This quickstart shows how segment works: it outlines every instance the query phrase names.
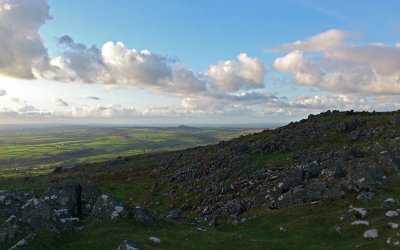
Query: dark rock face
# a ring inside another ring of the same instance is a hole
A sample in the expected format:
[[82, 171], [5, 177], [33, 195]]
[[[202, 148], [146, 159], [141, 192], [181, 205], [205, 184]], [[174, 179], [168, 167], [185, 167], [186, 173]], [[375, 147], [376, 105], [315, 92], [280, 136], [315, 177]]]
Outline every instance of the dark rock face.
[[87, 181], [84, 185], [83, 184], [81, 197], [82, 203], [82, 214], [86, 216], [90, 214], [98, 198], [101, 194], [101, 192], [95, 184], [91, 181]]
[[47, 200], [47, 203], [51, 208], [59, 210], [62, 209], [68, 209], [69, 216], [81, 218], [82, 216], [82, 210], [81, 197], [82, 189], [81, 185], [77, 182], [72, 180], [63, 181], [52, 183], [44, 199]]

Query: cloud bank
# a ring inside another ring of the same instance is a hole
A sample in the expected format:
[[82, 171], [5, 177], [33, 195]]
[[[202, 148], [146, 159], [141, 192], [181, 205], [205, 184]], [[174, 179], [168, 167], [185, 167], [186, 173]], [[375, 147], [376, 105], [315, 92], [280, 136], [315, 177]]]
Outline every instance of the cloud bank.
[[273, 66], [274, 69], [281, 72], [290, 73], [294, 78], [296, 84], [309, 86], [337, 93], [360, 95], [400, 95], [400, 48], [397, 46], [387, 46], [383, 44], [375, 44], [357, 45], [346, 42], [350, 34], [343, 31], [337, 30], [330, 30], [325, 32], [318, 34], [304, 41], [299, 41], [289, 44], [285, 44], [273, 50], [276, 52], [289, 52], [285, 56], [275, 59]]

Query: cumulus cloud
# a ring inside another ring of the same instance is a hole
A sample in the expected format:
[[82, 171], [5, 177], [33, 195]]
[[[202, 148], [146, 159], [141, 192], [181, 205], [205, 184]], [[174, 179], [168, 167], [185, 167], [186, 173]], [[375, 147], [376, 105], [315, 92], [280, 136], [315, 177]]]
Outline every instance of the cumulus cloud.
[[0, 97], [7, 95], [7, 91], [2, 89], [0, 89]]
[[[116, 42], [108, 41], [99, 48], [94, 45], [90, 46], [77, 42], [71, 37], [67, 35], [62, 36], [58, 39], [59, 49], [59, 54], [51, 58], [38, 31], [43, 24], [51, 18], [49, 14], [49, 6], [46, 0], [0, 0], [0, 74], [16, 77], [29, 78], [36, 78], [68, 82], [99, 83], [149, 89], [160, 93], [167, 93], [184, 97], [198, 95], [229, 95], [236, 92], [263, 88], [266, 69], [261, 61], [244, 53], [239, 54], [236, 60], [223, 60], [211, 65], [206, 72], [196, 72], [182, 65], [176, 60], [145, 50], [128, 49], [122, 42]], [[58, 103], [63, 106], [67, 105], [59, 99]]]
[[33, 71], [38, 70], [40, 71], [47, 67], [48, 58], [47, 51], [38, 30], [47, 20], [51, 19], [49, 12], [49, 7], [46, 1], [40, 0], [0, 0], [0, 74], [21, 78], [31, 79], [35, 77]]
[[250, 58], [246, 53], [242, 53], [237, 56], [237, 61], [221, 61], [216, 64], [211, 65], [205, 75], [210, 79], [211, 83], [211, 88], [217, 91], [228, 92], [235, 92], [241, 90], [251, 89], [262, 88], [264, 84], [264, 78], [266, 74], [266, 70], [262, 62], [256, 58]]
[[279, 71], [289, 73], [293, 73], [295, 80], [299, 83], [307, 85], [314, 85], [319, 82], [321, 77], [321, 73], [318, 68], [311, 64], [304, 56], [302, 51], [296, 50], [291, 52], [283, 57], [276, 59], [273, 64], [273, 68]]
[[46, 111], [38, 109], [32, 105], [25, 104], [17, 108], [0, 108], [0, 117], [20, 117], [22, 118], [41, 117], [45, 116], [48, 117], [54, 114], [51, 112]]
[[400, 95], [400, 49], [395, 46], [387, 46], [383, 44], [356, 45], [346, 42], [347, 32], [336, 30], [331, 30], [312, 37], [304, 41], [297, 41], [291, 44], [286, 44], [281, 46], [276, 49], [278, 51], [287, 51], [288, 54], [275, 60], [273, 64], [273, 68], [278, 71], [292, 74], [296, 83], [302, 85], [310, 85], [322, 89], [337, 93], [363, 95]]
[[[62, 54], [51, 60], [52, 68], [50, 72], [42, 74], [56, 80], [67, 81], [78, 81], [88, 83], [99, 82], [109, 84], [117, 84], [135, 87], [147, 87], [155, 91], [171, 93], [182, 95], [210, 92], [232, 93], [241, 90], [254, 89], [263, 87], [266, 70], [262, 62], [243, 53], [238, 55], [237, 60], [221, 61], [216, 64], [211, 65], [205, 73], [197, 73], [185, 67], [173, 60], [151, 52], [147, 50], [128, 49], [122, 42], [107, 42], [99, 49], [94, 46], [88, 47], [83, 44], [75, 43], [71, 37], [64, 36], [59, 39], [60, 44], [64, 45], [66, 49]], [[54, 67], [58, 68], [55, 72]]]

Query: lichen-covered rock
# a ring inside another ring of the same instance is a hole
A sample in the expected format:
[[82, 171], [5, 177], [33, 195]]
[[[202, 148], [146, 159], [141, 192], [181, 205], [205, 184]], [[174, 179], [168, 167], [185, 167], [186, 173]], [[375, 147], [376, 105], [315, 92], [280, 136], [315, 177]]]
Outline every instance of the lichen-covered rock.
[[147, 224], [155, 224], [154, 218], [152, 216], [150, 212], [141, 205], [139, 204], [137, 204], [133, 210], [133, 213], [135, 221], [140, 223]]
[[48, 204], [44, 201], [34, 198], [27, 201], [27, 202], [23, 207], [22, 215], [21, 219], [27, 222], [31, 228], [36, 229], [44, 229], [50, 232], [57, 233], [59, 232], [58, 228], [58, 219], [53, 209], [50, 208]]
[[7, 218], [13, 215], [18, 215], [21, 211], [21, 207], [29, 200], [35, 197], [36, 196], [32, 193], [26, 193], [17, 191], [1, 190], [0, 191], [0, 216], [4, 218]]
[[132, 215], [131, 209], [124, 203], [120, 202], [119, 202], [104, 194], [97, 198], [97, 200], [93, 207], [92, 211], [90, 215], [100, 220], [114, 220], [122, 218], [126, 218]]
[[81, 193], [82, 189], [81, 186], [78, 182], [71, 180], [64, 181], [58, 181], [51, 183], [49, 188], [44, 198], [48, 204], [52, 209], [68, 209], [69, 215], [73, 217], [78, 217], [79, 219], [82, 215]]
[[124, 240], [120, 246], [118, 246], [117, 250], [140, 250], [142, 249], [139, 244], [128, 240]]

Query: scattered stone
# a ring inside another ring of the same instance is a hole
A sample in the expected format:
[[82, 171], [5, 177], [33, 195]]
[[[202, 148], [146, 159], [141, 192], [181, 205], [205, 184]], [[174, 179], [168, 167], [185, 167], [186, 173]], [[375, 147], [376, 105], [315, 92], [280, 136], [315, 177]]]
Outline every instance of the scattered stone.
[[396, 229], [400, 226], [396, 223], [390, 222], [389, 221], [388, 226], [390, 229]]
[[199, 227], [195, 230], [198, 232], [207, 232], [207, 229], [201, 228]]
[[396, 211], [388, 211], [384, 214], [388, 217], [395, 217], [399, 215], [400, 214]]
[[64, 224], [68, 223], [79, 222], [80, 220], [79, 218], [75, 217], [72, 217], [68, 218], [62, 218], [61, 217], [60, 222]]
[[342, 233], [342, 228], [338, 225], [336, 226], [335, 227], [335, 231], [340, 234]]
[[369, 222], [364, 220], [358, 220], [353, 222], [352, 221], [351, 225], [364, 225], [369, 226]]
[[180, 210], [174, 210], [170, 212], [169, 212], [167, 216], [166, 216], [168, 219], [182, 222], [187, 222], [188, 220], [183, 214]]
[[374, 197], [375, 193], [371, 192], [367, 192], [363, 191], [357, 196], [357, 200], [358, 200], [364, 203], [367, 203]]
[[128, 240], [124, 240], [121, 245], [116, 249], [119, 250], [140, 250], [142, 249], [139, 244]]
[[386, 242], [388, 244], [392, 246], [398, 246], [400, 245], [400, 241], [396, 238], [389, 237]]
[[286, 232], [287, 230], [285, 227], [281, 226], [280, 225], [279, 230], [282, 232]]
[[153, 236], [149, 238], [149, 240], [156, 244], [161, 244], [161, 239], [160, 239], [156, 237], [153, 237]]
[[378, 237], [378, 233], [377, 229], [371, 229], [366, 231], [365, 231], [363, 236], [364, 236], [365, 239], [374, 239]]
[[19, 241], [14, 245], [10, 248], [8, 249], [10, 250], [14, 250], [24, 246], [28, 245], [28, 243], [36, 238], [36, 234], [34, 233], [29, 234], [28, 236], [23, 239]]
[[383, 203], [385, 206], [388, 206], [396, 204], [396, 200], [393, 198], [388, 198], [384, 200]]
[[353, 207], [351, 204], [349, 212], [353, 212], [354, 211], [356, 212], [356, 216], [362, 218], [364, 218], [367, 213], [367, 210], [364, 208], [359, 208]]

